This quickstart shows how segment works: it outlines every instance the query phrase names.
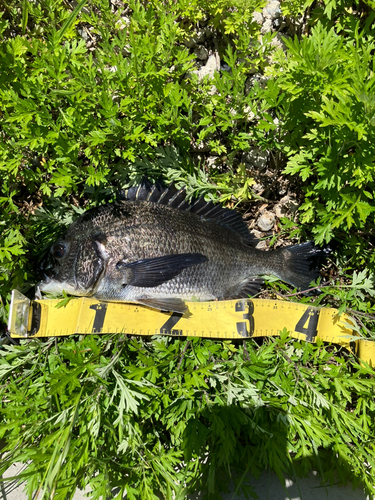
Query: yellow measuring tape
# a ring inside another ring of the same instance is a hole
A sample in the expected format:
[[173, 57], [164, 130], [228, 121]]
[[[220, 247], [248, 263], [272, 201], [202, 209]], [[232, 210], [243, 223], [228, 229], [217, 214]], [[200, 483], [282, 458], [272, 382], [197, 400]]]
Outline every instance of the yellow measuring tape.
[[357, 356], [370, 364], [375, 364], [375, 343], [357, 337], [353, 330], [353, 320], [345, 314], [339, 316], [337, 309], [312, 307], [308, 305], [278, 300], [246, 299], [206, 302], [187, 302], [189, 312], [183, 314], [160, 311], [139, 305], [115, 302], [102, 302], [89, 298], [80, 298], [69, 300], [65, 306], [59, 308], [55, 307], [62, 300], [39, 300], [31, 301], [14, 289], [12, 296], [8, 326], [12, 337], [21, 338], [64, 336], [75, 334], [92, 334], [119, 333], [148, 336], [160, 334], [174, 336], [202, 337], [216, 339], [244, 339], [268, 336], [277, 336], [283, 328], [287, 329], [292, 337], [304, 341], [314, 342], [318, 339], [338, 344], [350, 349], [354, 349]]

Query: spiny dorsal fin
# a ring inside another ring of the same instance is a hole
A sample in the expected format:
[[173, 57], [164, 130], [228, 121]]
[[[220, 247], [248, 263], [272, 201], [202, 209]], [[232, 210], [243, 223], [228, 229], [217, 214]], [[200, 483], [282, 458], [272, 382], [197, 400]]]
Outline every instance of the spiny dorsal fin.
[[158, 201], [159, 204], [169, 205], [170, 200], [173, 199], [174, 195], [178, 192], [177, 188], [173, 185], [171, 185], [163, 191]]
[[172, 184], [168, 187], [164, 187], [158, 182], [152, 186], [148, 181], [144, 181], [141, 185], [134, 187], [128, 189], [126, 197], [130, 202], [135, 200], [146, 201], [165, 205], [195, 214], [203, 218], [213, 220], [220, 224], [237, 232], [250, 244], [256, 244], [256, 238], [249, 232], [248, 228], [241, 215], [234, 210], [228, 209], [215, 204], [211, 201], [207, 202], [201, 197], [190, 202], [186, 201], [186, 188], [184, 187], [179, 190]]
[[186, 196], [186, 188], [184, 187], [180, 189], [169, 202], [168, 206], [175, 208], [179, 208], [180, 204], [185, 200]]

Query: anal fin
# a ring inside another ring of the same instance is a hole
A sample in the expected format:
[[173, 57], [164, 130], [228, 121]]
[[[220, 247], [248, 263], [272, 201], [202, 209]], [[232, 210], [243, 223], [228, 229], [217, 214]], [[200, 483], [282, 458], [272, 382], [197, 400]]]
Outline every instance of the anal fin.
[[249, 296], [253, 297], [254, 296], [259, 293], [260, 290], [263, 285], [265, 280], [262, 278], [258, 276], [254, 277], [249, 278], [247, 282], [236, 296], [236, 298], [246, 298]]

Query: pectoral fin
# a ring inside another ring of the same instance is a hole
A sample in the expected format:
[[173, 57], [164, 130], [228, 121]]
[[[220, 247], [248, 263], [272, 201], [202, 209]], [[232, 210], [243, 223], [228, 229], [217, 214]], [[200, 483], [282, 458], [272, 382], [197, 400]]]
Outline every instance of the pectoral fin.
[[185, 303], [182, 299], [174, 298], [150, 298], [146, 297], [144, 298], [137, 298], [136, 302], [146, 306], [164, 311], [169, 311], [183, 314], [187, 312], [188, 308]]
[[119, 261], [116, 265], [117, 270], [124, 271], [124, 285], [128, 285], [140, 287], [155, 287], [175, 277], [185, 269], [208, 261], [207, 257], [201, 254], [195, 253], [187, 253], [185, 254], [174, 254], [155, 258], [145, 259], [130, 263]]

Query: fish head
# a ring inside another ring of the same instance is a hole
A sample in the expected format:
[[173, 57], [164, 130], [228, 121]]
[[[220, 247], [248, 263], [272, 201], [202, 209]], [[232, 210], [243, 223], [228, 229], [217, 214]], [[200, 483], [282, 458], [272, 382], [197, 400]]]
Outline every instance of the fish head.
[[108, 255], [105, 248], [105, 236], [101, 234], [93, 234], [82, 237], [70, 238], [68, 233], [60, 238], [50, 246], [47, 254], [40, 263], [40, 270], [44, 278], [39, 284], [40, 290], [45, 292], [54, 293], [60, 293], [64, 291], [69, 294], [77, 296], [90, 296], [94, 294], [105, 271], [108, 259]]

